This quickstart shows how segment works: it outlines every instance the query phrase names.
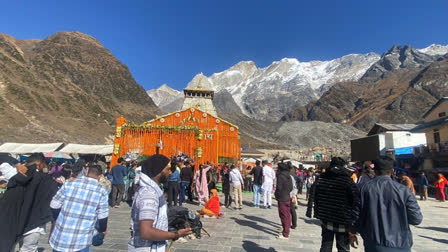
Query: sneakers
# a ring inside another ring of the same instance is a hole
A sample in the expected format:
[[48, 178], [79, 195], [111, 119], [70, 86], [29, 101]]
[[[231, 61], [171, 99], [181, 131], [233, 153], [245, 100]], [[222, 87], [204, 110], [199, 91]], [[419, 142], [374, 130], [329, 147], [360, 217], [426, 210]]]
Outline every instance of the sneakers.
[[276, 237], [276, 239], [281, 240], [289, 240], [289, 237], [285, 237], [282, 235], [280, 235]]
[[266, 207], [269, 209], [271, 209], [271, 206], [269, 205]]

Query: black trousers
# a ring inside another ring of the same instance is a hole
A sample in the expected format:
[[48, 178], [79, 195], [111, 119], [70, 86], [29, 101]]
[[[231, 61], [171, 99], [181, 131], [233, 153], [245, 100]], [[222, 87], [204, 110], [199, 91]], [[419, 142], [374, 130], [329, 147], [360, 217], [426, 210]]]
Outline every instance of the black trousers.
[[292, 201], [290, 204], [290, 211], [291, 217], [292, 227], [297, 227], [297, 216], [296, 212], [295, 205]]
[[112, 185], [112, 206], [119, 206], [121, 201], [123, 200], [123, 196], [125, 188], [125, 185], [123, 184], [116, 184]]
[[336, 245], [338, 252], [349, 252], [350, 250], [350, 245], [348, 232], [344, 233], [335, 232], [327, 229], [326, 228], [322, 226], [322, 240], [320, 252], [331, 252], [333, 247], [333, 241], [335, 236], [336, 238]]
[[225, 206], [228, 207], [231, 205], [232, 201], [232, 199], [229, 191], [223, 191], [225, 196]]
[[178, 202], [179, 188], [179, 183], [176, 181], [170, 181], [169, 180], [167, 189], [168, 195], [168, 206], [172, 206], [173, 205], [172, 203], [174, 202], [174, 206], [177, 206]]
[[298, 194], [302, 194], [303, 188], [303, 182], [299, 180], [298, 179], [297, 184]]

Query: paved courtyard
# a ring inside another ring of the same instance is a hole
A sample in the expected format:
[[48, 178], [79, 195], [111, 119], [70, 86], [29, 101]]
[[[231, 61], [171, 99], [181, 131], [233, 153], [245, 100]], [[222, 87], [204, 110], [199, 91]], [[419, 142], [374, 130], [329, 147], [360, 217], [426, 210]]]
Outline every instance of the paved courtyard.
[[[290, 239], [286, 241], [274, 239], [279, 232], [280, 222], [276, 205], [271, 209], [260, 209], [251, 207], [252, 194], [243, 193], [245, 207], [241, 210], [232, 210], [220, 208], [226, 217], [217, 219], [210, 218], [202, 219], [205, 230], [209, 233], [210, 237], [203, 233], [203, 238], [199, 240], [189, 240], [185, 243], [174, 242], [169, 251], [181, 252], [192, 251], [229, 251], [233, 252], [246, 251], [319, 251], [320, 245], [320, 228], [318, 220], [305, 217], [306, 209], [304, 195], [300, 196], [300, 204], [297, 210], [298, 222], [298, 228], [291, 231]], [[423, 223], [417, 227], [411, 227], [414, 239], [413, 251], [448, 251], [448, 203], [439, 203], [432, 198], [425, 202], [419, 201], [424, 216]], [[130, 233], [129, 228], [130, 208], [125, 204], [119, 209], [110, 209], [110, 213], [107, 236], [103, 245], [99, 247], [93, 247], [90, 251], [126, 251]], [[42, 237], [40, 244], [40, 251], [51, 251], [47, 241], [49, 237]], [[362, 240], [359, 236], [360, 248], [351, 251], [363, 251]], [[193, 205], [185, 205], [191, 209], [196, 210], [200, 207]]]

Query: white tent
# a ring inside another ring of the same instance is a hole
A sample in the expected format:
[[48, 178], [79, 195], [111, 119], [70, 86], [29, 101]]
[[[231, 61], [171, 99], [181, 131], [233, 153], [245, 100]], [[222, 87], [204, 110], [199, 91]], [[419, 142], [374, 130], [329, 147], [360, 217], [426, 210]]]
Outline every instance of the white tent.
[[60, 152], [66, 153], [87, 154], [91, 154], [108, 155], [112, 154], [113, 150], [113, 145], [93, 145], [73, 144], [67, 144], [65, 147], [60, 150]]
[[64, 143], [59, 143], [37, 144], [15, 143], [4, 143], [4, 144], [0, 146], [0, 153], [22, 154], [31, 153], [35, 153], [40, 152], [47, 153], [56, 151], [64, 145]]
[[242, 162], [255, 163], [257, 159], [253, 158], [243, 158], [242, 160], [244, 161]]
[[298, 166], [302, 164], [302, 163], [296, 160], [288, 159], [282, 161], [285, 162], [291, 162], [292, 165], [296, 167], [300, 167]]

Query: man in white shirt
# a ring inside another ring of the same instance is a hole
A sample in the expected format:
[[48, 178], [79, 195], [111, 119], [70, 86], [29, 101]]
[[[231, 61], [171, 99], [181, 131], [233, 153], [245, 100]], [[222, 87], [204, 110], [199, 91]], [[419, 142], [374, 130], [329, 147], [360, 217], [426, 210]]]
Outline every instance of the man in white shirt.
[[239, 171], [234, 165], [231, 165], [231, 170], [229, 174], [230, 183], [231, 187], [231, 191], [233, 191], [234, 195], [235, 210], [236, 209], [242, 209], [242, 189], [244, 189], [244, 184], [243, 179], [240, 172]]
[[268, 165], [268, 161], [264, 160], [262, 163], [263, 167], [263, 182], [262, 186], [263, 192], [263, 202], [264, 208], [271, 208], [272, 204], [272, 195], [273, 185], [275, 178], [275, 173], [273, 169]]

